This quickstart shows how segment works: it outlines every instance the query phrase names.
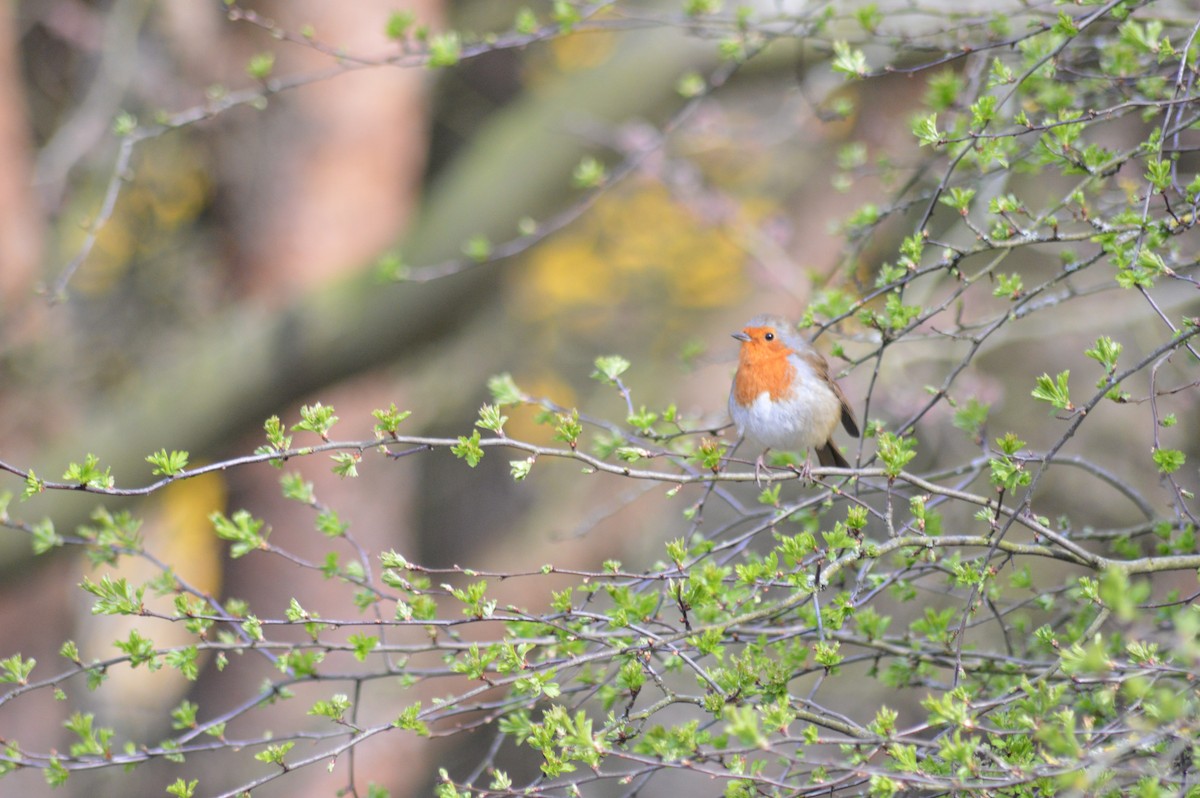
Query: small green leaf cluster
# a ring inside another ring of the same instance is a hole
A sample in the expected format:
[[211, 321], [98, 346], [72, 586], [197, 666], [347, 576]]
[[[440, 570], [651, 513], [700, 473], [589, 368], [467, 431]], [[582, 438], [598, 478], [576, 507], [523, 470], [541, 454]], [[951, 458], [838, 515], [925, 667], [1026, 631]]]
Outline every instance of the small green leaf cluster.
[[233, 542], [230, 553], [233, 558], [239, 558], [253, 551], [266, 548], [270, 529], [265, 527], [265, 521], [255, 518], [245, 510], [238, 510], [230, 518], [219, 511], [211, 512], [209, 519], [218, 537]]

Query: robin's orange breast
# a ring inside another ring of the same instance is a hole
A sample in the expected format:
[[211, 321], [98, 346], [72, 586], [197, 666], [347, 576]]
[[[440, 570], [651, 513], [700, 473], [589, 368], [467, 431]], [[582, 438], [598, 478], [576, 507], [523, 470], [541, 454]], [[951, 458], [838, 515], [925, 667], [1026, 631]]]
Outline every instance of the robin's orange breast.
[[785, 355], [778, 356], [750, 358], [744, 357], [740, 358], [734, 386], [734, 400], [742, 406], [749, 406], [764, 392], [768, 394], [772, 400], [780, 400], [786, 397], [792, 392], [797, 373], [789, 358]]

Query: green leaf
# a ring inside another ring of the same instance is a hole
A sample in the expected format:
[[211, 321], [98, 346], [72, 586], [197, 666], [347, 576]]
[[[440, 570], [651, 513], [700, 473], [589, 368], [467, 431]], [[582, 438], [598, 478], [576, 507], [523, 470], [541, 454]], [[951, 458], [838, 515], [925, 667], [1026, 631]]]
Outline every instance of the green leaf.
[[475, 468], [485, 455], [483, 449], [480, 445], [481, 438], [478, 429], [472, 431], [471, 437], [458, 436], [458, 444], [451, 447], [451, 452], [460, 459], [465, 459], [471, 468]]
[[96, 564], [102, 563], [111, 564], [115, 563], [120, 555], [125, 553], [141, 551], [143, 546], [140, 533], [141, 521], [132, 517], [126, 509], [111, 515], [104, 507], [99, 507], [91, 514], [91, 521], [95, 524], [78, 527], [78, 534], [89, 543], [87, 552], [89, 559]]
[[42, 493], [45, 489], [45, 483], [36, 477], [34, 470], [30, 468], [26, 476], [24, 482], [24, 487], [22, 493], [22, 500], [28, 499], [35, 495]]
[[114, 641], [114, 646], [128, 656], [130, 667], [135, 668], [144, 664], [149, 664], [151, 670], [156, 670], [161, 666], [155, 662], [155, 650], [153, 641], [141, 635], [135, 628], [129, 634], [125, 640]]
[[989, 459], [989, 481], [998, 488], [1011, 491], [1019, 487], [1030, 485], [1032, 479], [1032, 474], [1025, 470], [1023, 463], [1007, 455]]
[[934, 110], [939, 112], [948, 110], [957, 104], [959, 97], [965, 87], [964, 81], [954, 69], [945, 69], [931, 76], [927, 83], [925, 102]]
[[757, 499], [758, 503], [769, 506], [779, 506], [782, 483], [777, 483], [762, 489]]
[[411, 415], [411, 411], [398, 411], [395, 403], [390, 403], [387, 409], [376, 409], [371, 412], [377, 422], [374, 426], [374, 433], [378, 438], [389, 437], [396, 437], [401, 423]]
[[80, 586], [86, 591], [98, 598], [91, 610], [93, 614], [120, 615], [128, 615], [141, 614], [144, 610], [143, 600], [145, 588], [132, 588], [125, 577], [114, 579], [106, 573], [99, 583], [94, 583], [86, 576]]
[[161, 475], [174, 476], [187, 468], [189, 454], [185, 451], [173, 451], [169, 453], [164, 449], [160, 449], [157, 453], [147, 456], [145, 460], [154, 467], [152, 471], [153, 475]]
[[615, 453], [618, 458], [624, 462], [629, 463], [633, 463], [645, 458], [652, 456], [652, 452], [644, 448], [631, 446], [621, 446], [616, 449]]
[[264, 422], [264, 429], [266, 433], [267, 439], [272, 451], [280, 451], [290, 449], [292, 440], [291, 437], [285, 434], [284, 426], [278, 416], [272, 416]]
[[894, 291], [889, 293], [885, 302], [885, 314], [881, 317], [876, 317], [883, 322], [882, 327], [894, 331], [900, 331], [905, 329], [918, 317], [922, 314], [923, 308], [918, 305], [905, 305], [899, 293]]
[[848, 216], [845, 224], [848, 231], [860, 231], [870, 227], [877, 223], [880, 219], [881, 213], [879, 206], [873, 202], [867, 202], [858, 208], [858, 209]]
[[59, 655], [71, 661], [76, 664], [81, 664], [79, 653], [77, 645], [74, 641], [68, 640], [62, 644], [59, 650]]
[[275, 55], [271, 52], [264, 52], [253, 55], [246, 66], [246, 74], [256, 80], [263, 81], [270, 77], [275, 65]]
[[1055, 24], [1051, 30], [1055, 33], [1067, 37], [1073, 37], [1079, 34], [1079, 29], [1073, 18], [1068, 15], [1065, 11], [1059, 11], [1058, 17]]
[[1155, 448], [1152, 453], [1152, 457], [1155, 463], [1158, 467], [1160, 473], [1167, 474], [1173, 473], [1183, 466], [1186, 460], [1186, 456], [1182, 451], [1170, 449]]
[[330, 538], [343, 537], [349, 528], [349, 524], [341, 519], [337, 512], [331, 509], [324, 509], [318, 513], [315, 524], [317, 531], [323, 535]]
[[994, 58], [991, 63], [988, 82], [988, 88], [994, 88], [995, 86], [1010, 85], [1016, 80], [1015, 75], [1011, 67], [1001, 58]]
[[942, 526], [941, 515], [935, 511], [927, 508], [928, 496], [915, 496], [910, 499], [909, 506], [918, 530], [928, 536], [937, 536], [941, 534]]
[[1070, 370], [1061, 371], [1053, 380], [1047, 373], [1037, 377], [1036, 386], [1031, 395], [1038, 400], [1048, 402], [1060, 410], [1073, 410], [1074, 406], [1070, 401], [1068, 382]]
[[127, 136], [133, 133], [137, 128], [138, 122], [136, 116], [126, 111], [121, 111], [115, 116], [112, 127], [114, 135], [121, 137]]
[[1165, 161], [1160, 158], [1155, 158], [1147, 161], [1147, 170], [1143, 175], [1153, 186], [1157, 192], [1164, 192], [1171, 186], [1171, 179], [1172, 161]]
[[41, 555], [53, 549], [64, 545], [65, 541], [56, 531], [52, 521], [48, 518], [31, 526], [32, 547], [35, 555]]
[[400, 252], [389, 252], [380, 256], [375, 265], [373, 271], [377, 279], [382, 282], [399, 282], [407, 280], [411, 274], [411, 269]]
[[254, 615], [249, 615], [240, 625], [242, 629], [251, 640], [260, 641], [264, 639], [262, 632], [262, 625], [260, 620]]
[[176, 730], [195, 729], [197, 725], [197, 714], [200, 706], [185, 699], [179, 706], [170, 713], [172, 718], [172, 728]]
[[931, 113], [924, 116], [918, 117], [913, 120], [911, 128], [912, 132], [917, 138], [921, 146], [937, 146], [943, 144], [943, 138], [937, 127], [937, 113]]
[[284, 766], [284, 757], [296, 743], [290, 741], [279, 744], [269, 744], [265, 750], [255, 754], [254, 757], [258, 761], [270, 764], [272, 763], [280, 766]]
[[308, 714], [340, 722], [350, 707], [350, 699], [341, 692], [336, 692], [326, 701], [317, 701], [308, 712]]
[[316, 500], [312, 482], [305, 480], [302, 474], [295, 472], [283, 474], [280, 478], [282, 495], [287, 499], [309, 505], [314, 504]]
[[704, 94], [708, 87], [705, 79], [700, 73], [693, 71], [687, 71], [679, 79], [676, 85], [676, 91], [682, 97], [688, 99], [700, 96]]
[[590, 376], [594, 379], [614, 385], [618, 379], [631, 365], [629, 361], [620, 355], [599, 356], [594, 360], [595, 370]]
[[911, 437], [902, 437], [890, 432], [884, 432], [878, 436], [878, 452], [888, 476], [893, 478], [899, 475], [903, 469], [916, 455], [916, 439]]
[[429, 56], [428, 65], [433, 68], [443, 68], [455, 66], [459, 62], [461, 55], [462, 43], [459, 35], [455, 30], [431, 37], [429, 44]]
[[469, 584], [466, 588], [456, 588], [447, 584], [442, 586], [455, 598], [464, 604], [463, 614], [470, 617], [483, 618], [492, 617], [497, 601], [486, 599], [487, 580], [480, 580]]
[[196, 644], [167, 652], [164, 658], [166, 665], [178, 671], [189, 681], [194, 681], [198, 678], [199, 666], [198, 657], [199, 653]]
[[975, 189], [958, 187], [951, 187], [948, 194], [943, 194], [939, 199], [940, 202], [958, 211], [962, 216], [968, 215], [970, 203], [976, 193]]
[[69, 777], [69, 771], [62, 764], [57, 756], [52, 756], [45, 769], [44, 776], [46, 783], [50, 786], [54, 788], [60, 787], [66, 783]]
[[498, 405], [484, 404], [479, 411], [479, 419], [476, 423], [477, 427], [494, 432], [498, 435], [503, 436], [503, 426], [509, 418], [501, 414]]
[[338, 452], [329, 456], [334, 461], [333, 472], [341, 478], [354, 478], [358, 477], [357, 464], [362, 457], [356, 452]]
[[987, 420], [990, 409], [990, 405], [979, 402], [976, 398], [972, 397], [963, 405], [958, 406], [955, 410], [952, 424], [957, 428], [974, 437], [979, 437]]
[[193, 798], [199, 783], [197, 778], [185, 783], [182, 777], [177, 777], [176, 781], [166, 788], [167, 794], [178, 798]]
[[829, 551], [848, 551], [857, 550], [862, 546], [859, 538], [853, 535], [845, 524], [837, 522], [833, 530], [821, 532], [825, 547]]
[[491, 257], [493, 250], [493, 246], [490, 240], [484, 235], [478, 234], [471, 237], [463, 244], [462, 249], [463, 254], [476, 263], [484, 263]]
[[1148, 599], [1150, 594], [1149, 584], [1145, 579], [1130, 580], [1129, 575], [1118, 568], [1109, 568], [1101, 575], [1098, 586], [1098, 594], [1100, 601], [1110, 608], [1121, 621], [1128, 623], [1138, 617], [1140, 605]]
[[579, 422], [577, 409], [568, 414], [560, 413], [555, 414], [557, 422], [555, 427], [554, 438], [568, 444], [573, 449], [577, 449], [578, 439], [582, 433], [582, 426]]
[[1025, 446], [1025, 442], [1016, 436], [1014, 433], [1008, 432], [1002, 437], [995, 439], [995, 446], [1006, 455], [1015, 455]]
[[218, 537], [232, 542], [231, 557], [239, 558], [252, 551], [266, 548], [266, 540], [270, 531], [262, 532], [265, 522], [254, 518], [246, 510], [242, 509], [235, 512], [231, 518], [216, 510], [208, 516]]
[[1023, 295], [1024, 286], [1021, 277], [1017, 273], [1009, 274], [998, 273], [996, 276], [997, 285], [993, 290], [993, 296], [1015, 300], [1020, 299]]
[[0, 682], [15, 683], [21, 685], [26, 685], [29, 676], [36, 664], [36, 659], [31, 658], [27, 660], [23, 659], [20, 654], [15, 654], [0, 661]]
[[585, 189], [590, 189], [599, 187], [606, 181], [608, 174], [604, 164], [593, 156], [584, 156], [576, 166], [572, 175], [572, 183], [576, 188]]
[[970, 109], [972, 116], [972, 127], [978, 131], [983, 129], [995, 118], [998, 102], [998, 98], [993, 95], [984, 95], [970, 105]]
[[652, 432], [651, 428], [655, 422], [659, 420], [659, 414], [648, 410], [643, 404], [638, 410], [626, 417], [626, 422], [643, 434], [647, 434]]
[[111, 489], [115, 483], [108, 467], [101, 469], [99, 465], [99, 459], [94, 455], [90, 453], [86, 455], [83, 463], [70, 463], [63, 476], [63, 480], [86, 486], [90, 488], [101, 490]]
[[552, 8], [552, 18], [558, 24], [560, 33], [569, 33], [582, 19], [582, 15], [580, 10], [575, 3], [565, 0], [554, 0]]
[[526, 398], [509, 373], [503, 373], [489, 378], [487, 382], [487, 387], [495, 404], [500, 407], [525, 403]]
[[868, 33], [875, 33], [884, 20], [884, 16], [880, 11], [876, 3], [869, 3], [854, 10], [854, 18], [863, 30]]
[[360, 662], [364, 662], [371, 651], [377, 647], [379, 643], [379, 637], [371, 635], [362, 635], [356, 633], [349, 636], [348, 641], [354, 650], [353, 652], [356, 659]]
[[406, 730], [414, 731], [420, 736], [429, 736], [430, 732], [427, 725], [419, 719], [420, 711], [422, 706], [420, 702], [416, 702], [403, 710], [394, 725], [398, 728]]
[[817, 642], [813, 644], [813, 651], [815, 661], [831, 673], [835, 672], [838, 665], [842, 662], [844, 658], [840, 653], [840, 642], [836, 641], [830, 642]]
[[852, 618], [858, 629], [869, 642], [881, 639], [890, 625], [892, 617], [881, 615], [873, 608], [868, 606], [857, 609]]
[[328, 434], [331, 428], [338, 420], [331, 405], [327, 407], [318, 402], [311, 406], [305, 405], [301, 407], [301, 421], [291, 427], [291, 431], [307, 431], [316, 433], [325, 441], [329, 440]]
[[869, 70], [864, 52], [854, 48], [844, 41], [836, 41], [833, 43], [834, 57], [830, 67], [835, 71], [852, 78], [863, 78], [868, 74]]
[[689, 455], [688, 460], [697, 464], [701, 467], [710, 471], [715, 474], [719, 471], [728, 447], [723, 441], [714, 438], [704, 437], [697, 448]]
[[522, 481], [527, 478], [535, 461], [535, 457], [531, 456], [523, 460], [515, 460], [509, 461], [510, 469], [510, 473], [514, 481]]
[[532, 34], [538, 30], [539, 24], [536, 16], [532, 10], [527, 7], [523, 6], [517, 12], [514, 23], [514, 30], [518, 33], [524, 35]]
[[406, 38], [409, 34], [412, 27], [416, 20], [415, 12], [406, 9], [399, 11], [393, 11], [390, 13], [385, 26], [385, 34], [387, 38], [393, 41], [398, 41]]

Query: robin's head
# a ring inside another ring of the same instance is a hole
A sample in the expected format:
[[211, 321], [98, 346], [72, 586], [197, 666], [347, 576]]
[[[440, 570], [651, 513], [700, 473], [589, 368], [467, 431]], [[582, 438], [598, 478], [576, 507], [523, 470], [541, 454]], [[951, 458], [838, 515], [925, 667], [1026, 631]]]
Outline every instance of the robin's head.
[[788, 322], [780, 317], [767, 315], [753, 317], [741, 331], [731, 335], [741, 342], [741, 358], [745, 360], [759, 360], [785, 356], [793, 352], [804, 351], [803, 339], [796, 333]]

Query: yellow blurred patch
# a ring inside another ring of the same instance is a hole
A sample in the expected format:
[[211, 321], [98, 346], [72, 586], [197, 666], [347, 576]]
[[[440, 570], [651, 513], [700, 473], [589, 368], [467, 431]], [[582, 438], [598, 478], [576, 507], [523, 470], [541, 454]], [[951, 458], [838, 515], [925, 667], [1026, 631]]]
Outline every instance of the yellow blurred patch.
[[[534, 421], [542, 411], [539, 407], [522, 406], [505, 408], [505, 414], [510, 417], [505, 429], [507, 434], [512, 438], [544, 445], [553, 445], [553, 425], [538, 424]], [[573, 407], [579, 401], [573, 389], [554, 374], [546, 373], [527, 379], [518, 379], [518, 384], [525, 393], [536, 398], [544, 398], [564, 407]]]
[[[207, 517], [214, 510], [224, 510], [227, 497], [226, 483], [219, 474], [213, 473], [172, 484], [156, 495], [136, 513], [146, 519], [142, 529], [145, 550], [170, 567], [177, 576], [202, 593], [219, 599], [222, 585], [222, 542], [217, 538]], [[106, 689], [91, 696], [95, 707], [131, 737], [160, 725], [164, 713], [186, 696], [192, 686], [177, 669], [167, 668], [151, 671], [120, 666], [108, 670]], [[194, 637], [180, 624], [153, 621], [137, 616], [94, 616], [89, 612], [77, 623], [77, 636], [82, 652], [104, 652], [104, 656], [117, 653], [112, 641], [126, 639], [134, 629], [161, 648], [180, 647], [195, 643]], [[88, 575], [97, 582], [103, 574], [126, 578], [132, 586], [140, 586], [162, 575], [152, 562], [136, 556], [125, 556], [113, 567]], [[169, 616], [174, 614], [174, 594], [161, 595], [147, 590], [144, 603], [151, 609]], [[206, 654], [200, 655], [201, 664], [208, 658]]]
[[576, 71], [596, 67], [607, 61], [612, 55], [617, 39], [613, 33], [598, 31], [582, 31], [554, 38], [550, 45], [556, 67], [562, 71]]
[[610, 266], [603, 260], [594, 243], [582, 236], [570, 236], [544, 247], [538, 248], [533, 259], [531, 279], [536, 294], [554, 304], [546, 304], [536, 300], [532, 306], [545, 312], [541, 315], [550, 315], [556, 304], [582, 305], [596, 301], [598, 290], [605, 291], [610, 280]]
[[[533, 48], [526, 63], [525, 82], [530, 89], [545, 85], [563, 74], [596, 67], [606, 62], [613, 56], [618, 40], [617, 35], [608, 31], [590, 30], [556, 36], [543, 47]], [[616, 14], [603, 10], [590, 19], [614, 18]]]
[[175, 564], [176, 573], [194, 587], [212, 596], [219, 596], [222, 583], [221, 542], [214, 533], [208, 517], [215, 510], [225, 511], [227, 496], [227, 487], [224, 479], [217, 473], [210, 473], [198, 477], [171, 484], [163, 491], [160, 510], [153, 522], [153, 541], [147, 539], [147, 545], [164, 561]]
[[[173, 483], [159, 492], [136, 512], [144, 521], [141, 531], [145, 549], [160, 561], [170, 565], [174, 573], [198, 590], [215, 597], [219, 595], [222, 583], [222, 545], [207, 517], [215, 510], [224, 510], [227, 499], [227, 487], [224, 479], [217, 472], [200, 476]], [[134, 584], [141, 584], [160, 575], [159, 569], [148, 561], [135, 556], [127, 556], [118, 561], [117, 566], [109, 571], [114, 577], [124, 577]], [[162, 608], [169, 608], [173, 599], [168, 596]], [[154, 603], [148, 596], [147, 603]]]
[[[659, 184], [650, 181], [604, 196], [576, 225], [532, 251], [526, 285], [528, 314], [539, 319], [585, 307], [610, 305], [653, 292], [675, 306], [690, 309], [719, 307], [735, 301], [742, 292], [741, 269], [745, 254], [735, 241], [735, 232], [724, 225], [706, 223]], [[747, 223], [756, 212], [743, 206], [733, 224]]]
[[[193, 221], [203, 211], [211, 191], [211, 182], [195, 150], [173, 135], [148, 142], [140, 149], [133, 182], [123, 187], [112, 215], [99, 231], [95, 247], [72, 282], [72, 288], [85, 294], [101, 295], [109, 291], [128, 271], [132, 263], [139, 257], [151, 257], [172, 246], [178, 231]], [[78, 226], [61, 231], [63, 251], [74, 252], [81, 246], [87, 231]], [[89, 208], [98, 205], [99, 197], [87, 192], [79, 200]]]

